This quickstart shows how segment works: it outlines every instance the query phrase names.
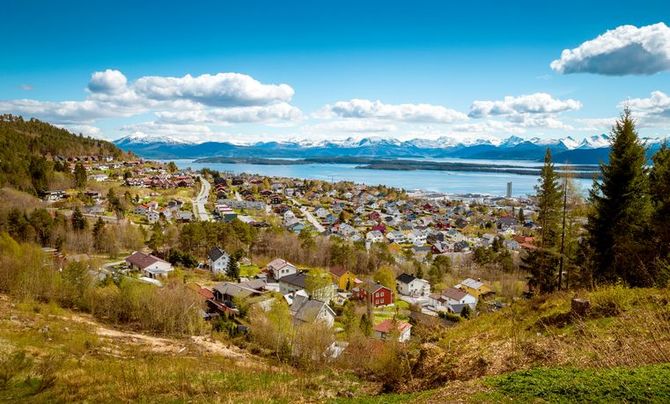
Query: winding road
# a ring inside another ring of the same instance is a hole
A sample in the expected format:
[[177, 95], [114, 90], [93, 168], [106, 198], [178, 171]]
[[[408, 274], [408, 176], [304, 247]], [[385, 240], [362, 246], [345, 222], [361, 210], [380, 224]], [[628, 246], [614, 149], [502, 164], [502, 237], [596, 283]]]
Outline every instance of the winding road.
[[201, 187], [199, 193], [193, 201], [193, 211], [194, 215], [198, 220], [205, 221], [211, 221], [211, 217], [205, 207], [206, 202], [207, 204], [209, 193], [210, 193], [211, 185], [201, 174], [197, 177], [200, 179]]

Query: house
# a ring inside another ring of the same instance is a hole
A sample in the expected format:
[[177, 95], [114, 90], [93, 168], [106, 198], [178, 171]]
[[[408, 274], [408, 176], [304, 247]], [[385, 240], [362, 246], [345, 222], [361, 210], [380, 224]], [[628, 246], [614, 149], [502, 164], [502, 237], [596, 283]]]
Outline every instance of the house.
[[146, 215], [147, 221], [151, 224], [158, 222], [160, 218], [160, 214], [158, 211], [154, 210], [148, 210], [147, 212], [146, 210]]
[[462, 290], [477, 298], [490, 294], [494, 293], [491, 288], [479, 280], [475, 280], [468, 277], [459, 284], [454, 286], [454, 287]]
[[[300, 272], [285, 276], [279, 279], [279, 283], [280, 293], [284, 295], [291, 293], [295, 293], [299, 291], [307, 289], [307, 282], [308, 274], [305, 272]], [[318, 297], [319, 300], [324, 301], [328, 303], [335, 295], [335, 288], [333, 284], [330, 284], [319, 290], [312, 291], [312, 293], [308, 293], [310, 297]]]
[[277, 258], [269, 263], [266, 267], [266, 270], [271, 274], [274, 279], [279, 279], [285, 276], [297, 273], [297, 268], [292, 264], [282, 259]]
[[317, 300], [310, 299], [302, 295], [296, 295], [290, 307], [290, 312], [296, 325], [320, 322], [330, 327], [333, 326], [335, 319], [335, 313], [327, 303]]
[[398, 293], [407, 296], [418, 297], [430, 295], [430, 283], [427, 281], [409, 274], [403, 273], [396, 278], [396, 284]]
[[384, 242], [384, 235], [381, 231], [377, 230], [371, 230], [373, 231], [369, 231], [366, 235], [366, 240], [370, 242], [371, 243], [380, 243]]
[[395, 333], [397, 333], [399, 342], [405, 342], [409, 340], [411, 336], [411, 331], [412, 325], [408, 323], [403, 321], [399, 321], [391, 319], [387, 319], [374, 326], [373, 331], [376, 338], [384, 340], [389, 338]]
[[173, 267], [170, 263], [152, 255], [139, 252], [134, 252], [124, 260], [129, 264], [131, 268], [141, 271], [143, 275], [152, 279], [156, 279], [160, 277], [164, 278], [167, 277], [169, 272], [173, 271]]
[[307, 274], [304, 272], [297, 272], [289, 275], [283, 276], [279, 279], [279, 283], [280, 293], [284, 295], [297, 292], [306, 288], [306, 284]]
[[359, 299], [370, 303], [374, 307], [386, 306], [393, 303], [393, 291], [390, 289], [380, 284], [370, 280], [368, 280], [358, 287], [357, 295]]
[[429, 304], [439, 311], [448, 311], [459, 314], [464, 306], [467, 305], [473, 310], [475, 309], [478, 301], [476, 297], [458, 288], [451, 287], [438, 294], [431, 294], [429, 298]]
[[208, 253], [207, 262], [208, 266], [213, 273], [225, 273], [228, 271], [228, 267], [230, 260], [230, 256], [225, 251], [218, 247], [213, 247]]
[[344, 268], [338, 267], [330, 268], [330, 273], [333, 278], [333, 280], [339, 290], [349, 290], [354, 287], [356, 280], [356, 276], [352, 273]]
[[225, 282], [218, 284], [213, 288], [213, 292], [215, 300], [222, 303], [231, 308], [235, 308], [237, 303], [242, 300], [244, 300], [258, 296], [264, 295], [267, 291], [266, 287], [267, 285], [264, 280], [256, 279], [245, 282], [235, 283], [229, 282]]

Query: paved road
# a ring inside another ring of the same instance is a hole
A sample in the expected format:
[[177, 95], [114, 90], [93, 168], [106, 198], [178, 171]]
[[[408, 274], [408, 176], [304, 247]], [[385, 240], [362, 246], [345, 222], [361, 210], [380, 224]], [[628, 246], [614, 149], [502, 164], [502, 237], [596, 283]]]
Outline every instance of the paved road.
[[211, 217], [204, 206], [207, 202], [211, 187], [210, 183], [202, 176], [199, 176], [201, 186], [199, 194], [194, 198], [193, 203], [193, 209], [194, 215], [198, 220], [205, 221], [210, 221]]
[[304, 214], [306, 218], [315, 228], [318, 233], [322, 233], [326, 231], [325, 227], [320, 224], [319, 222], [313, 215], [305, 206], [301, 206], [296, 200], [292, 199], [290, 199], [293, 203], [299, 206], [300, 211]]

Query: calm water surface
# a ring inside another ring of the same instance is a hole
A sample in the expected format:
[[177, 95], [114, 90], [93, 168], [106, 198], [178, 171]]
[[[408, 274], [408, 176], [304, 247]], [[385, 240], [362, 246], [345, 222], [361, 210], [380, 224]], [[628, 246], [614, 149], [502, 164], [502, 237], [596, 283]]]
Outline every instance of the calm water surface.
[[[215, 170], [232, 172], [236, 174], [247, 173], [268, 176], [290, 177], [305, 179], [314, 179], [332, 181], [350, 181], [372, 185], [383, 185], [412, 190], [418, 189], [428, 191], [455, 194], [475, 193], [505, 196], [507, 182], [513, 182], [513, 196], [523, 196], [535, 193], [534, 187], [537, 183], [538, 177], [534, 176], [503, 173], [483, 173], [479, 172], [418, 170], [414, 171], [398, 171], [363, 169], [356, 169], [357, 164], [326, 164], [284, 165], [233, 164], [223, 163], [195, 163], [191, 160], [174, 160], [178, 167], [183, 168], [190, 167], [194, 169], [209, 168]], [[591, 179], [576, 179], [584, 192], [592, 186]], [[537, 162], [521, 162], [515, 161], [515, 165], [528, 167]], [[478, 159], [478, 163], [502, 164], [500, 161], [495, 162]]]

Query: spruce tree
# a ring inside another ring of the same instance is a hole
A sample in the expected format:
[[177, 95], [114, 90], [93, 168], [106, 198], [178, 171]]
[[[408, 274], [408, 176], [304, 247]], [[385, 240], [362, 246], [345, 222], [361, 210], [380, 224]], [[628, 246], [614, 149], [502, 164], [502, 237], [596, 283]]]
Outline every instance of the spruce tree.
[[521, 268], [529, 272], [529, 288], [540, 293], [547, 293], [561, 287], [558, 283], [558, 249], [560, 242], [561, 227], [562, 191], [555, 171], [550, 149], [546, 150], [544, 164], [540, 174], [539, 184], [536, 188], [538, 209], [538, 223], [540, 227], [539, 241], [537, 250], [531, 251], [522, 261]]
[[652, 209], [649, 194], [649, 185], [646, 167], [646, 149], [639, 139], [630, 110], [626, 108], [612, 129], [611, 146], [608, 163], [601, 163], [601, 179], [595, 181], [590, 194], [592, 209], [588, 216], [587, 228], [589, 235], [588, 240], [593, 259], [593, 278], [595, 282], [614, 282], [621, 280], [631, 286], [648, 286], [654, 284], [653, 263], [649, 262], [648, 249], [646, 243], [649, 238], [649, 221]]
[[656, 271], [655, 276], [656, 284], [660, 286], [664, 286], [668, 284], [670, 261], [670, 149], [665, 141], [659, 150], [653, 157], [653, 166], [650, 173], [650, 190], [651, 200], [653, 207], [652, 223], [651, 227], [653, 234], [653, 244], [656, 248], [657, 258], [655, 262]]
[[74, 171], [74, 176], [75, 184], [76, 188], [82, 189], [86, 187], [87, 179], [87, 175], [86, 170], [82, 163], [78, 162], [75, 166]]
[[560, 230], [561, 210], [562, 192], [552, 159], [551, 151], [548, 147], [545, 154], [543, 167], [540, 174], [539, 184], [536, 188], [537, 193], [538, 213], [538, 222], [541, 227], [539, 244], [541, 248], [551, 249], [557, 247], [560, 239]]

